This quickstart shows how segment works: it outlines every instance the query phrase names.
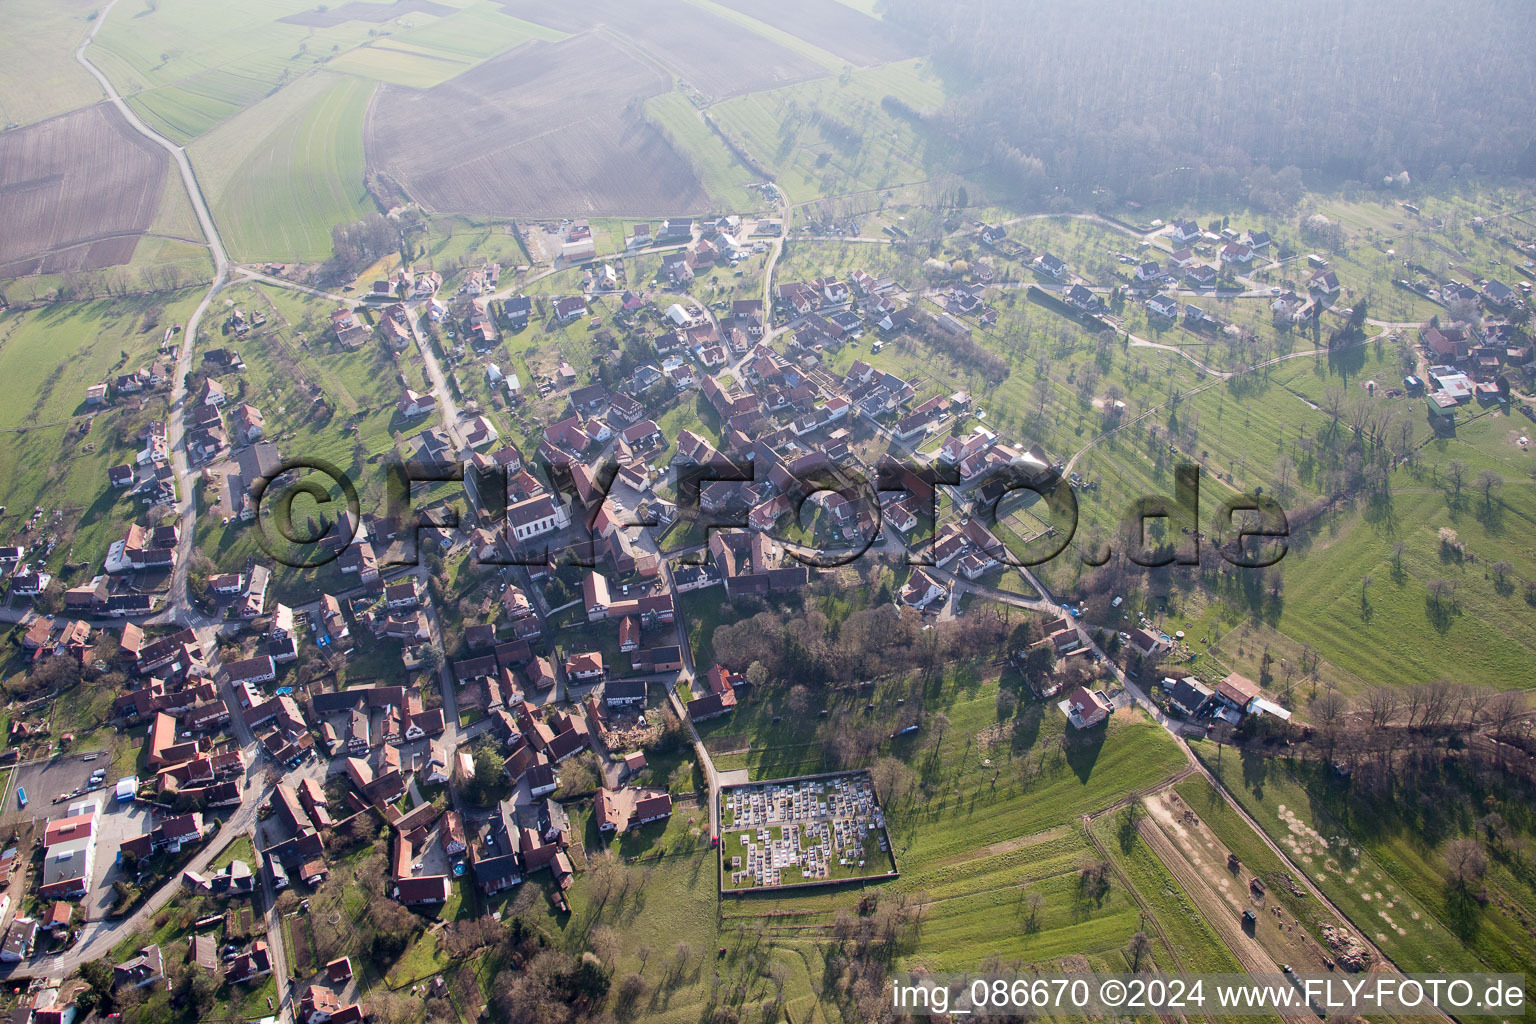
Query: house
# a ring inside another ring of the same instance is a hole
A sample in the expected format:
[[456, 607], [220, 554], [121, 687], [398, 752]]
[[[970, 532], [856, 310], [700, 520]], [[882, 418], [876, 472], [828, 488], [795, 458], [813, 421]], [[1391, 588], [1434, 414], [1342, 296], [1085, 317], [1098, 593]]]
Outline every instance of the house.
[[400, 877], [395, 880], [392, 896], [404, 906], [416, 906], [440, 904], [446, 902], [450, 892], [450, 884], [447, 875], [434, 875], [417, 877]]
[[1262, 698], [1262, 690], [1257, 683], [1237, 673], [1231, 673], [1218, 682], [1215, 688], [1214, 696], [1221, 704], [1238, 714], [1245, 714], [1252, 710], [1255, 703]]
[[387, 585], [384, 592], [386, 607], [392, 610], [418, 607], [419, 603], [419, 597], [414, 579], [408, 579], [399, 583]]
[[738, 699], [733, 691], [722, 693], [711, 693], [690, 701], [686, 704], [686, 711], [691, 721], [697, 723], [710, 720], [734, 711]]
[[1198, 224], [1192, 220], [1175, 222], [1171, 232], [1171, 237], [1182, 243], [1190, 243], [1201, 238], [1203, 233]]
[[1035, 262], [1036, 267], [1042, 272], [1054, 279], [1059, 280], [1066, 274], [1068, 269], [1066, 263], [1048, 252], [1040, 255]]
[[608, 707], [622, 707], [637, 706], [644, 707], [647, 694], [647, 685], [643, 679], [619, 679], [607, 681], [604, 691], [604, 700]]
[[1340, 290], [1341, 286], [1337, 275], [1332, 270], [1318, 272], [1310, 280], [1308, 286], [1311, 292], [1329, 296], [1336, 295]]
[[1146, 300], [1147, 308], [1153, 313], [1171, 320], [1176, 319], [1179, 314], [1179, 302], [1164, 294], [1160, 293]]
[[1133, 650], [1145, 658], [1160, 652], [1169, 646], [1159, 635], [1145, 628], [1138, 628], [1131, 633], [1130, 645]]
[[1519, 297], [1515, 291], [1508, 286], [1495, 279], [1489, 279], [1483, 287], [1481, 296], [1486, 306], [1499, 311], [1507, 310], [1519, 301]]
[[355, 313], [350, 309], [338, 308], [331, 315], [332, 327], [339, 343], [348, 350], [354, 350], [362, 346], [369, 336], [369, 330], [359, 320]]
[[681, 671], [682, 665], [681, 647], [675, 645], [631, 651], [631, 670], [638, 674], [647, 675]]
[[249, 950], [240, 954], [226, 966], [225, 981], [234, 984], [239, 984], [265, 977], [271, 973], [272, 967], [269, 947], [265, 939], [258, 939], [253, 941]]
[[436, 396], [430, 393], [423, 395], [407, 387], [404, 391], [397, 407], [401, 416], [410, 419], [435, 413], [436, 409]]
[[564, 297], [557, 300], [554, 305], [554, 314], [557, 320], [562, 323], [568, 323], [586, 314], [587, 308], [585, 297], [577, 295]]
[[1064, 297], [1068, 304], [1081, 311], [1092, 314], [1101, 313], [1103, 305], [1102, 300], [1089, 289], [1081, 284], [1073, 284], [1066, 292]]
[[942, 581], [923, 568], [918, 568], [912, 573], [900, 594], [901, 603], [921, 611], [927, 610], [932, 603], [947, 597], [948, 589]]
[[1229, 242], [1220, 251], [1219, 257], [1222, 263], [1243, 266], [1250, 264], [1254, 258], [1254, 253], [1251, 247], [1243, 243], [1237, 242]]
[[594, 651], [574, 654], [567, 658], [565, 665], [566, 674], [571, 680], [585, 682], [602, 679], [606, 673], [601, 652]]
[[1184, 276], [1188, 284], [1196, 288], [1205, 288], [1213, 286], [1217, 282], [1218, 274], [1216, 269], [1206, 264], [1196, 264], [1185, 268]]
[[1060, 706], [1074, 727], [1080, 729], [1088, 729], [1106, 720], [1113, 711], [1113, 705], [1102, 690], [1090, 690], [1086, 687], [1080, 685]]
[[5, 934], [3, 942], [0, 946], [0, 962], [15, 963], [25, 960], [32, 955], [38, 926], [38, 921], [19, 917], [14, 920]]
[[536, 798], [553, 793], [558, 786], [558, 779], [553, 765], [548, 763], [541, 763], [530, 766], [523, 777], [529, 787], [530, 795]]
[[162, 952], [158, 945], [154, 944], [140, 948], [135, 956], [113, 968], [113, 988], [127, 987], [141, 988], [164, 979], [163, 970], [164, 966]]
[[594, 799], [595, 814], [600, 831], [618, 834], [622, 834], [632, 828], [669, 817], [672, 812], [672, 799], [667, 793], [637, 789], [611, 790], [603, 786], [598, 791]]
[[276, 678], [276, 667], [274, 659], [269, 655], [255, 657], [228, 662], [224, 666], [229, 682], [237, 686], [241, 683], [257, 684], [271, 681]]
[[241, 403], [232, 415], [232, 421], [238, 435], [244, 444], [253, 444], [265, 437], [265, 425], [264, 416], [259, 409], [247, 403]]
[[195, 402], [200, 405], [216, 407], [222, 407], [227, 401], [225, 390], [218, 380], [211, 378], [205, 378], [197, 393]]
[[1136, 280], [1143, 282], [1156, 281], [1164, 275], [1162, 269], [1157, 260], [1151, 260], [1139, 264], [1135, 272]]
[[1191, 718], [1198, 716], [1201, 710], [1212, 696], [1212, 691], [1193, 676], [1187, 676], [1177, 680], [1166, 678], [1162, 680], [1162, 686], [1171, 706]]
[[37, 891], [43, 899], [78, 899], [90, 892], [96, 843], [95, 809], [93, 805], [83, 814], [76, 814], [48, 822], [43, 837], [43, 868]]

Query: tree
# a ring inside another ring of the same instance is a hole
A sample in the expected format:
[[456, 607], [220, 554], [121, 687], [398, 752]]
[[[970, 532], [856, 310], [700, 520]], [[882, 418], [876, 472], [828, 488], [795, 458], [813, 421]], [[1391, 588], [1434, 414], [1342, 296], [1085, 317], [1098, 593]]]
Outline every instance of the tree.
[[1491, 510], [1494, 491], [1503, 485], [1504, 480], [1501, 475], [1491, 470], [1484, 470], [1478, 475], [1477, 486], [1483, 492], [1485, 510]]
[[1482, 847], [1475, 839], [1461, 838], [1453, 841], [1447, 846], [1445, 856], [1450, 876], [1448, 880], [1455, 889], [1465, 892], [1482, 879], [1487, 869], [1487, 859]]
[[1140, 973], [1143, 961], [1149, 961], [1152, 950], [1152, 945], [1148, 936], [1142, 931], [1138, 931], [1133, 935], [1127, 948], [1127, 956], [1131, 961], [1132, 973]]
[[1460, 460], [1454, 459], [1446, 465], [1446, 471], [1454, 487], [1454, 497], [1460, 499], [1467, 468]]
[[650, 985], [640, 973], [631, 973], [622, 980], [618, 988], [617, 995], [619, 1006], [625, 1008], [633, 1006], [646, 996]]
[[1322, 695], [1313, 703], [1312, 712], [1313, 718], [1324, 739], [1327, 756], [1331, 759], [1338, 732], [1347, 711], [1347, 706], [1343, 698], [1331, 690]]
[[1046, 898], [1040, 891], [1030, 890], [1025, 895], [1025, 930], [1032, 933], [1038, 931], [1040, 926], [1040, 916], [1046, 904]]
[[587, 937], [588, 947], [603, 963], [611, 968], [622, 948], [622, 939], [616, 930], [606, 925], [598, 925], [591, 930]]
[[803, 717], [809, 709], [809, 690], [802, 684], [796, 684], [787, 692], [785, 704], [787, 709], [795, 718]]
[[1370, 722], [1374, 727], [1381, 728], [1389, 724], [1401, 706], [1401, 696], [1396, 688], [1388, 685], [1378, 685], [1368, 690], [1365, 700]]
[[1508, 577], [1513, 572], [1514, 566], [1510, 561], [1504, 560], [1493, 562], [1491, 568], [1496, 585], [1500, 588], [1505, 587], [1508, 583]]
[[769, 674], [763, 663], [754, 660], [748, 667], [745, 674], [747, 681], [759, 690], [768, 680]]

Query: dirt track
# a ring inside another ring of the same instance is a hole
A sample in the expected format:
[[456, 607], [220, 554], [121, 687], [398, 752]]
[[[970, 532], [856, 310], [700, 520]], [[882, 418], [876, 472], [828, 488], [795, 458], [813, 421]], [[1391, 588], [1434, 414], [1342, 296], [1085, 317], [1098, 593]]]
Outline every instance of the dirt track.
[[[1234, 897], [1229, 893], [1219, 894], [1206, 880], [1211, 877], [1220, 878], [1219, 886], [1228, 890], [1232, 885], [1224, 865], [1216, 867], [1208, 863], [1200, 864], [1200, 871], [1181, 850], [1191, 850], [1191, 856], [1197, 856], [1203, 841], [1178, 823], [1162, 794], [1147, 797], [1148, 815], [1138, 822], [1138, 831], [1159, 859], [1205, 914], [1206, 919], [1245, 971], [1251, 974], [1280, 974], [1280, 967], [1261, 944], [1243, 930], [1238, 903], [1246, 904], [1246, 897]], [[1302, 1024], [1315, 1024], [1316, 1018], [1310, 1013], [1281, 1014], [1284, 1019]], [[1181, 844], [1176, 846], [1165, 829], [1174, 830]]]

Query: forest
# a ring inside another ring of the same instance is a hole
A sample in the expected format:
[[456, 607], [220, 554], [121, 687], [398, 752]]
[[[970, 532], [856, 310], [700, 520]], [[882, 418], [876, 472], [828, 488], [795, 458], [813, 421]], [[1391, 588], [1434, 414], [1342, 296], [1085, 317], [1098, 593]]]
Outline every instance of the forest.
[[952, 136], [1028, 200], [1106, 204], [1105, 199], [1246, 202], [1260, 209], [1283, 209], [1295, 202], [1302, 181], [1381, 188], [1455, 177], [1536, 173], [1531, 111], [1536, 105], [1536, 70], [1528, 51], [1536, 16], [1532, 5], [1482, 0], [1453, 4], [1383, 0], [1286, 0], [1237, 8], [1215, 0], [1155, 0], [1134, 4], [1095, 0], [1064, 5], [1015, 0], [962, 0], [940, 5], [921, 0], [884, 0], [883, 15], [929, 39], [953, 99], [926, 119], [933, 130]]

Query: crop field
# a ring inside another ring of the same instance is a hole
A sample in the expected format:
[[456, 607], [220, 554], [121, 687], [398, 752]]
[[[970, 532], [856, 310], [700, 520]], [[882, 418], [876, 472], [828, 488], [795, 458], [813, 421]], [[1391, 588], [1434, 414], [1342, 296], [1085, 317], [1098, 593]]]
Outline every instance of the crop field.
[[74, 49], [89, 30], [88, 18], [99, 8], [94, 0], [17, 0], [7, 5], [7, 21], [13, 26], [26, 25], [25, 31], [9, 30], [0, 41], [0, 125], [24, 125], [84, 106], [101, 98], [100, 87], [73, 57]]
[[[124, 525], [141, 514], [133, 502], [107, 487], [107, 468], [130, 460], [138, 450], [137, 431], [150, 417], [165, 414], [164, 397], [151, 397], [142, 411], [116, 406], [86, 415], [83, 391], [91, 384], [148, 363], [158, 347], [165, 326], [182, 321], [196, 304], [198, 295], [187, 292], [152, 299], [128, 298], [56, 305], [42, 309], [0, 313], [0, 376], [11, 383], [16, 400], [7, 404], [0, 421], [0, 502], [10, 510], [0, 521], [0, 535], [11, 537], [36, 505], [50, 518], [55, 510], [64, 510], [60, 528], [51, 532], [63, 538], [50, 564], [56, 567], [66, 560], [101, 558]], [[146, 328], [146, 316], [159, 302], [164, 304], [158, 327]]]
[[453, 79], [475, 65], [476, 61], [397, 41], [392, 36], [344, 53], [326, 65], [331, 70], [369, 78], [384, 83], [418, 89], [428, 89]]
[[711, 107], [708, 113], [729, 137], [774, 173], [792, 199], [802, 202], [821, 196], [916, 182], [953, 167], [957, 156], [950, 144], [886, 110], [881, 101], [891, 94], [918, 110], [930, 110], [942, 102], [942, 87], [925, 62], [915, 59], [731, 99]]
[[331, 226], [360, 218], [375, 209], [364, 186], [362, 123], [374, 84], [358, 79], [317, 71], [242, 112], [189, 146], [190, 156], [209, 195], [225, 244], [238, 259], [321, 259], [329, 253]]
[[[667, 78], [601, 36], [588, 34], [557, 43], [531, 42], [424, 93], [388, 85], [377, 98], [364, 135], [369, 166], [389, 174], [429, 210], [509, 216], [544, 215], [663, 215], [700, 207], [707, 201], [702, 186], [684, 158], [652, 126], [624, 116], [625, 104], [667, 90]], [[590, 73], [595, 66], [607, 69], [601, 76]]]
[[286, 16], [278, 20], [282, 22], [310, 27], [333, 27], [348, 21], [358, 21], [379, 24], [413, 13], [421, 13], [440, 16], [453, 13], [453, 8], [430, 0], [396, 0], [392, 3], [386, 4], [351, 0], [332, 8], [321, 4], [318, 8]]
[[107, 267], [129, 262], [139, 239], [154, 216], [168, 162], [165, 152], [133, 131], [113, 106], [100, 104], [0, 135], [0, 221], [6, 228], [0, 235], [0, 276]]
[[342, 53], [327, 65], [333, 70], [349, 72], [383, 82], [418, 89], [428, 89], [452, 79], [485, 60], [531, 40], [559, 41], [565, 33], [503, 14], [487, 1], [434, 19], [424, 25], [385, 35], [359, 48]]
[[816, 0], [717, 0], [722, 4], [822, 48], [855, 65], [871, 65], [900, 60], [914, 55], [918, 51], [899, 32], [890, 26], [848, 6]]
[[604, 25], [616, 36], [627, 41], [667, 67], [703, 95], [715, 99], [777, 87], [824, 74], [825, 68], [785, 47], [682, 0], [597, 0], [580, 8], [551, 5], [538, 0], [500, 0], [508, 14], [570, 33], [582, 32], [596, 24]]
[[392, 37], [395, 41], [467, 58], [487, 58], [525, 42], [536, 40], [556, 41], [563, 37], [564, 33], [505, 14], [488, 0], [483, 1], [449, 14], [420, 27], [396, 34]]
[[143, 92], [130, 99], [130, 104], [138, 114], [169, 137], [183, 143], [197, 138], [212, 128], [258, 101], [271, 92], [273, 74], [281, 74], [279, 61], [255, 60], [242, 66], [231, 66], [209, 69], [174, 84]]
[[[247, 6], [209, 5], [192, 0], [123, 0], [108, 18], [91, 49], [91, 58], [110, 78], [139, 114], [179, 144], [188, 142], [305, 74], [391, 32], [407, 32], [432, 20], [432, 15], [405, 9], [388, 23], [344, 18], [322, 27], [283, 21], [284, 15], [323, 13], [305, 0], [279, 0]], [[388, 12], [390, 6], [367, 4], [367, 11]], [[433, 5], [446, 14], [457, 8]]]

